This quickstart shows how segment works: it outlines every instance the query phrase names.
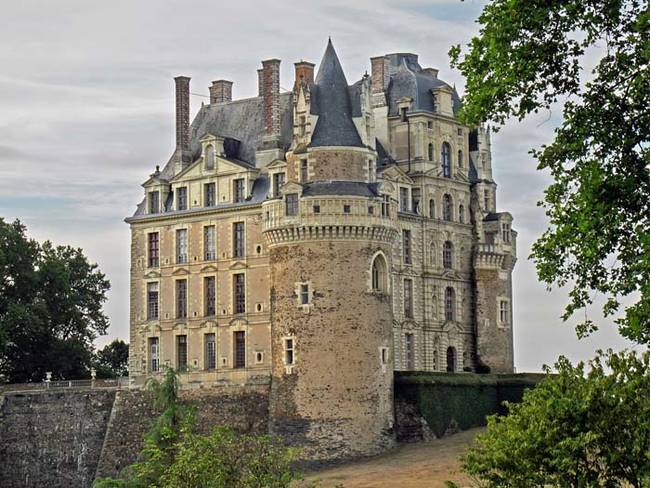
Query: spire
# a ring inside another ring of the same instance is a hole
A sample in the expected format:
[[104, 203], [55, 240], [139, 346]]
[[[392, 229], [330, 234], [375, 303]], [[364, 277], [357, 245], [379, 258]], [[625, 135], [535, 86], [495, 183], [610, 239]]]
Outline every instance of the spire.
[[341, 65], [330, 38], [319, 67], [315, 82], [317, 90], [319, 117], [311, 139], [311, 146], [349, 146], [364, 147], [352, 119], [352, 111], [347, 82]]

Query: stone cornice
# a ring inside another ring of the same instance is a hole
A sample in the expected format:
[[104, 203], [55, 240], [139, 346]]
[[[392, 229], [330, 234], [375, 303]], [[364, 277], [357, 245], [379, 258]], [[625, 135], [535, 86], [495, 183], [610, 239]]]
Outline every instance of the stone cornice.
[[326, 225], [317, 225], [292, 225], [281, 227], [275, 227], [264, 231], [264, 234], [270, 246], [288, 243], [294, 243], [304, 241], [360, 240], [367, 240], [391, 243], [397, 238], [397, 232], [394, 228], [382, 226], [372, 226], [348, 224]]

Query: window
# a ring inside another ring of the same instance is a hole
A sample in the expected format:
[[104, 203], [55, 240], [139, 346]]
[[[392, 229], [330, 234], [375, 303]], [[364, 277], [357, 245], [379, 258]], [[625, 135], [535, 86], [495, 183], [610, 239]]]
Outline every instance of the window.
[[187, 210], [187, 187], [178, 187], [176, 191], [177, 193], [177, 210], [181, 211], [182, 210]]
[[381, 255], [377, 255], [374, 259], [372, 263], [371, 272], [372, 280], [372, 291], [387, 292], [387, 264], [385, 258]]
[[499, 319], [502, 324], [508, 324], [510, 321], [510, 317], [509, 302], [506, 300], [500, 300], [499, 303]]
[[409, 208], [408, 206], [409, 204], [409, 190], [408, 188], [400, 187], [400, 211], [403, 212], [408, 212]]
[[343, 212], [347, 214], [349, 214], [351, 212], [351, 208], [350, 205], [346, 204], [347, 205], [343, 205]]
[[411, 230], [403, 230], [402, 235], [403, 233], [403, 241], [402, 239], [403, 247], [403, 260], [405, 264], [411, 264], [412, 260], [411, 255]]
[[429, 143], [428, 146], [428, 161], [433, 161], [433, 155], [434, 151], [433, 144]]
[[385, 347], [381, 347], [380, 350], [380, 360], [382, 365], [387, 365], [388, 363], [388, 358], [389, 348]]
[[204, 185], [204, 206], [209, 207], [216, 205], [216, 188], [215, 183], [208, 183]]
[[405, 359], [405, 368], [409, 370], [414, 369], [414, 355], [413, 338], [413, 334], [409, 333], [405, 333], [405, 351], [404, 355]]
[[303, 159], [301, 160], [300, 173], [300, 178], [301, 182], [307, 182], [308, 180], [308, 161], [307, 159]]
[[449, 241], [445, 241], [443, 247], [443, 267], [446, 269], [453, 269], [453, 244]]
[[319, 214], [321, 210], [320, 205], [314, 205], [313, 208], [313, 213], [315, 214]]
[[153, 337], [148, 339], [149, 345], [149, 366], [150, 372], [158, 372], [160, 368], [159, 343], [159, 338]]
[[159, 233], [155, 232], [148, 234], [148, 267], [159, 267]]
[[280, 190], [283, 185], [284, 185], [285, 181], [285, 175], [284, 171], [279, 173], [275, 173], [273, 176], [273, 197], [276, 198], [280, 197]]
[[372, 206], [368, 206], [368, 214], [370, 215], [374, 215], [374, 207]]
[[507, 223], [502, 223], [502, 241], [505, 243], [510, 243], [511, 238], [510, 225]]
[[369, 181], [373, 181], [374, 180], [373, 176], [373, 162], [370, 158], [367, 163], [368, 179]]
[[404, 314], [406, 318], [413, 318], [413, 283], [411, 279], [404, 279]]
[[205, 151], [205, 167], [210, 170], [214, 169], [215, 163], [215, 156], [214, 149], [212, 145], [207, 145]]
[[307, 284], [301, 284], [300, 287], [300, 295], [299, 299], [301, 305], [305, 305], [309, 304], [309, 299], [310, 295], [309, 290], [309, 285]]
[[176, 280], [176, 318], [187, 318], [187, 279], [182, 279], [180, 280]]
[[205, 311], [205, 316], [214, 316], [216, 313], [216, 278], [213, 276], [209, 277], [204, 277], [204, 289]]
[[245, 331], [234, 331], [233, 350], [233, 357], [234, 359], [233, 364], [234, 368], [244, 368], [246, 364], [246, 348]]
[[204, 251], [205, 255], [204, 257], [206, 261], [216, 260], [216, 238], [215, 225], [204, 227]]
[[154, 320], [158, 319], [159, 315], [159, 291], [157, 282], [153, 282], [151, 283], [147, 283], [147, 316], [148, 320]]
[[464, 163], [463, 158], [463, 154], [462, 150], [458, 150], [458, 163], [457, 163], [459, 168], [463, 168]]
[[188, 360], [187, 339], [187, 335], [177, 335], [176, 338], [177, 360], [177, 369], [180, 371], [186, 371], [188, 365], [187, 358]]
[[244, 179], [239, 178], [233, 180], [233, 203], [239, 203], [245, 201], [244, 183], [245, 183]]
[[455, 298], [455, 290], [451, 287], [447, 287], [445, 290], [445, 300], [444, 304], [445, 310], [445, 320], [450, 321], [454, 320]]
[[443, 195], [443, 220], [448, 221], [453, 221], [453, 202], [452, 197], [448, 194]]
[[233, 257], [244, 257], [244, 222], [237, 222], [233, 224]]
[[428, 130], [432, 130], [433, 128], [433, 122], [431, 121], [427, 121], [427, 128]]
[[284, 343], [284, 361], [285, 365], [290, 366], [294, 365], [295, 356], [294, 353], [294, 338], [285, 338]]
[[288, 216], [294, 216], [298, 215], [299, 203], [298, 194], [293, 193], [291, 194], [287, 194], [285, 200], [285, 214]]
[[382, 217], [389, 217], [390, 211], [390, 196], [388, 195], [382, 195], [381, 213]]
[[188, 259], [188, 238], [187, 229], [178, 229], [176, 232], [176, 263], [180, 264], [187, 263]]
[[456, 371], [456, 352], [455, 348], [450, 346], [447, 350], [446, 357], [447, 355], [447, 366], [446, 371], [452, 373]]
[[208, 333], [204, 335], [205, 351], [205, 369], [212, 370], [216, 368], [216, 342], [214, 333]]
[[451, 150], [450, 146], [446, 141], [442, 145], [442, 149], [441, 153], [442, 163], [443, 177], [451, 178]]
[[411, 192], [412, 196], [411, 201], [411, 208], [414, 213], [416, 213], [420, 214], [421, 189], [419, 188], [413, 188]]
[[151, 214], [155, 214], [160, 212], [159, 192], [157, 191], [151, 191], [153, 192], [149, 192], [149, 213]]
[[429, 202], [429, 217], [432, 219], [436, 218], [435, 217], [435, 201], [432, 199], [430, 199]]
[[484, 209], [485, 211], [489, 211], [490, 207], [490, 191], [487, 189], [485, 189], [484, 192]]
[[233, 274], [233, 285], [234, 307], [234, 314], [240, 314], [245, 313], [246, 308], [245, 305], [245, 276], [243, 273]]
[[463, 205], [459, 205], [459, 216], [458, 214], [459, 222], [461, 223], [465, 223], [464, 207]]

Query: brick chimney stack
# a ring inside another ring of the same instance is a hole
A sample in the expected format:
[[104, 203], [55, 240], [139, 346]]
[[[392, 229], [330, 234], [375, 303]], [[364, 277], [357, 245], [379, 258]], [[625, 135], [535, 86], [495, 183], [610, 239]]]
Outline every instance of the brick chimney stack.
[[262, 90], [264, 111], [265, 129], [265, 133], [267, 137], [279, 137], [280, 133], [280, 112], [279, 101], [280, 95], [279, 91], [280, 87], [280, 59], [271, 59], [262, 61], [263, 68], [262, 79], [263, 77]]
[[183, 76], [174, 77], [175, 82], [176, 98], [175, 97], [176, 111], [176, 150], [180, 152], [182, 157], [189, 149], [190, 99], [190, 92], [189, 90], [190, 78]]
[[229, 102], [232, 101], [232, 88], [233, 82], [225, 80], [217, 80], [212, 82], [212, 84], [209, 88], [210, 94], [210, 104]]
[[301, 60], [301, 61], [294, 63], [295, 69], [295, 76], [294, 88], [295, 90], [300, 83], [308, 84], [312, 84], [314, 81], [314, 70], [315, 64], [313, 63]]
[[385, 91], [388, 85], [390, 80], [389, 76], [388, 61], [385, 56], [380, 56], [371, 58], [371, 75], [372, 93], [380, 93]]
[[258, 78], [258, 96], [261, 97], [263, 96], [263, 91], [264, 75], [263, 77], [264, 70], [261, 68], [257, 70]]

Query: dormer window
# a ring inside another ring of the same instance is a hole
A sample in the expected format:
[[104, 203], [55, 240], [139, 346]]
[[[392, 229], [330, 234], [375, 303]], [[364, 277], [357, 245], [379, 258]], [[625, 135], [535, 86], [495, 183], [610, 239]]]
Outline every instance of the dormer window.
[[212, 145], [208, 145], [205, 149], [205, 168], [209, 170], [210, 170], [214, 169], [215, 163], [215, 153], [214, 148]]
[[409, 189], [404, 187], [400, 187], [400, 211], [403, 212], [408, 212], [409, 210]]
[[501, 228], [502, 226], [502, 239], [503, 243], [509, 244], [511, 239], [510, 225], [507, 223], [502, 223]]
[[177, 210], [186, 210], [187, 208], [187, 187], [178, 187], [176, 191], [177, 193], [176, 202], [177, 206]]
[[273, 176], [273, 197], [275, 198], [279, 198], [280, 196], [280, 188], [284, 185], [285, 181], [285, 173], [283, 172], [278, 172], [280, 173], [275, 173]]
[[245, 183], [244, 179], [239, 178], [233, 180], [233, 202], [238, 203], [243, 202], [245, 198], [244, 183]]
[[155, 214], [160, 212], [160, 204], [159, 191], [152, 191], [148, 193], [149, 213], [151, 214]]
[[287, 194], [285, 203], [286, 207], [285, 211], [287, 216], [294, 216], [298, 214], [299, 203], [298, 200], [298, 194], [294, 193], [292, 194]]

